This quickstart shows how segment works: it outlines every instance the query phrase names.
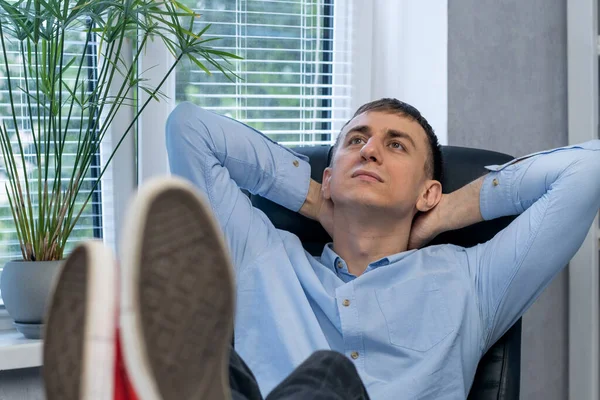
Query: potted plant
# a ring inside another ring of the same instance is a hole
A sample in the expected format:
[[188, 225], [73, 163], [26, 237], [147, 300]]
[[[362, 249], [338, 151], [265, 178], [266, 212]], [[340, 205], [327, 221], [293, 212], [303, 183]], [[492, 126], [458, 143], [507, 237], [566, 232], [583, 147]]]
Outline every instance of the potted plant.
[[[7, 311], [15, 321], [16, 328], [29, 337], [39, 337], [41, 330], [47, 299], [70, 237], [84, 211], [90, 207], [90, 199], [120, 144], [132, 129], [149, 102], [159, 100], [161, 87], [180, 61], [186, 57], [208, 73], [205, 64], [210, 64], [231, 79], [230, 59], [239, 57], [207, 46], [214, 38], [204, 38], [208, 26], [198, 32], [193, 32], [193, 21], [198, 15], [176, 0], [0, 0], [0, 79], [0, 85], [5, 84], [4, 96], [8, 96], [9, 112], [0, 113], [0, 144], [5, 171], [6, 192], [23, 259], [6, 263], [0, 284], [0, 288]], [[149, 40], [161, 40], [174, 55], [174, 62], [160, 83], [154, 87], [147, 86], [143, 73], [137, 69], [137, 62]], [[109, 129], [119, 129], [120, 137], [103, 167], [93, 173], [91, 166]], [[117, 113], [124, 107], [133, 107], [134, 118], [129, 126], [116, 127], [111, 124]], [[134, 43], [132, 60], [124, 60], [121, 51], [130, 40]], [[136, 90], [148, 93], [147, 100], [141, 101]], [[90, 56], [97, 63], [90, 69]]]

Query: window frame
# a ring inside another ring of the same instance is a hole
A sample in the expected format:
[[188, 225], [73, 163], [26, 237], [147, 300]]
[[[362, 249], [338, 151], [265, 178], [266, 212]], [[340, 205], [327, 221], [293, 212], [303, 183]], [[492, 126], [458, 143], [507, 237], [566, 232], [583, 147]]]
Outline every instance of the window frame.
[[[569, 399], [599, 398], [600, 393], [600, 218], [597, 214], [594, 221], [581, 247], [569, 263], [568, 271], [569, 281], [569, 330], [568, 335], [569, 347], [568, 351], [569, 357]], [[568, 118], [568, 144], [575, 144], [599, 138], [600, 104], [599, 71], [599, 60], [600, 52], [598, 48], [600, 20], [598, 0], [567, 0], [567, 52]]]

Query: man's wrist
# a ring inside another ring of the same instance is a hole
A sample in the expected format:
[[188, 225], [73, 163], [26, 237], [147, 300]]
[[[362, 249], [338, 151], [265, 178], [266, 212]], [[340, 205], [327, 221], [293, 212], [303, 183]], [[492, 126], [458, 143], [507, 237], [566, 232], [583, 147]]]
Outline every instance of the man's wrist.
[[482, 221], [479, 203], [480, 201], [480, 193], [483, 177], [472, 182], [460, 189], [449, 194], [443, 195], [439, 205], [439, 233], [447, 231], [459, 229], [473, 224]]
[[299, 211], [301, 215], [314, 220], [318, 220], [319, 211], [321, 195], [321, 186], [322, 185], [311, 179], [310, 181], [308, 193], [304, 203]]
[[448, 194], [443, 194], [437, 206], [432, 210], [436, 213], [435, 224], [436, 229], [435, 234], [436, 236], [448, 230], [452, 229], [449, 224], [449, 221], [451, 214], [449, 211], [449, 204], [450, 199]]

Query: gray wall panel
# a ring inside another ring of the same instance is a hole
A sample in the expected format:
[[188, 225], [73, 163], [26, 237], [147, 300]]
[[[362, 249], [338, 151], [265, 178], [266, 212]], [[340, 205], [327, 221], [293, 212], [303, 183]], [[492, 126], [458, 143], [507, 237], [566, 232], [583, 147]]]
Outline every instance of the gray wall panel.
[[448, 94], [449, 112], [448, 124], [449, 142], [456, 144], [489, 148], [519, 155], [545, 147], [559, 146], [567, 143], [566, 28], [566, 0], [449, 0]]
[[[544, 149], [567, 145], [567, 71], [566, 48], [566, 0], [450, 0], [448, 12], [448, 130], [449, 144], [483, 148], [504, 152], [517, 156]], [[524, 317], [521, 392], [521, 399], [563, 400], [567, 397], [568, 370], [567, 274], [562, 272]]]

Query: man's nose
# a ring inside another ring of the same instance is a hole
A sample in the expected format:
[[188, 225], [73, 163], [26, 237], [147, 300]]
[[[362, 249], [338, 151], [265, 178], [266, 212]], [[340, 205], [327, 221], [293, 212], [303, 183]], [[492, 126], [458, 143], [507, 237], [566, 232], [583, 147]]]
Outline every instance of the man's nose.
[[381, 162], [381, 153], [379, 144], [376, 142], [375, 138], [371, 137], [367, 142], [361, 149], [360, 153], [363, 159], [368, 160], [375, 162]]

